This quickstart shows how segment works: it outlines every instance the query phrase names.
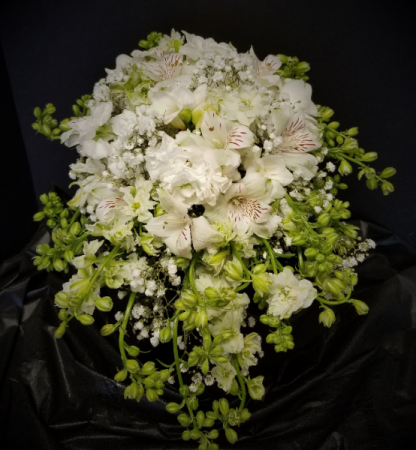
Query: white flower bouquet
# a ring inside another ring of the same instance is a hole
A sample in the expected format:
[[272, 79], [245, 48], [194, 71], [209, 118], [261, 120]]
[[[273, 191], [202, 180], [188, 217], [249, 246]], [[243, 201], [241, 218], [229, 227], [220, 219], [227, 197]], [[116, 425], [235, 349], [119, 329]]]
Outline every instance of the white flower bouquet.
[[[328, 328], [337, 320], [332, 307], [349, 303], [360, 315], [368, 313], [367, 304], [351, 297], [358, 278], [353, 267], [364, 260], [374, 241], [359, 239], [357, 227], [344, 221], [350, 217], [349, 204], [336, 198], [338, 191], [347, 187], [340, 178], [351, 174], [354, 163], [359, 168], [358, 179], [365, 177], [369, 189], [380, 187], [385, 195], [394, 190], [388, 180], [396, 171], [389, 167], [378, 173], [366, 163], [376, 160], [377, 154], [358, 147], [356, 127], [341, 132], [339, 122], [330, 122], [333, 110], [313, 104], [307, 75], [310, 66], [294, 57], [268, 55], [262, 62], [252, 50], [241, 54], [231, 45], [173, 30], [170, 36], [152, 32], [130, 56], [120, 54], [113, 69], [94, 86], [93, 94], [81, 97], [73, 107], [74, 116], [59, 123], [53, 118], [54, 106], [48, 103], [43, 111], [36, 107], [34, 129], [48, 138], [75, 148], [80, 156], [69, 172], [78, 190], [66, 206], [55, 192], [40, 196], [44, 209], [33, 217], [51, 227], [53, 246], [39, 245], [33, 262], [41, 269], [67, 272], [72, 275], [55, 298], [61, 324], [54, 335], [61, 339], [73, 319], [91, 326], [95, 309], [109, 313], [119, 303], [101, 333], [104, 337], [117, 332], [121, 359], [114, 380], [126, 384], [124, 397], [139, 402], [144, 395], [148, 401], [158, 401], [167, 382], [177, 389], [184, 401], [165, 405], [184, 428], [182, 439], [199, 441], [199, 449], [218, 449], [215, 441], [222, 427], [229, 442], [237, 442], [237, 427], [250, 418], [247, 402], [264, 398], [263, 376], [250, 377], [250, 370], [265, 353], [272, 359], [274, 352], [286, 352], [294, 347], [290, 317], [316, 302], [320, 305], [319, 321]], [[197, 397], [215, 383], [224, 393], [207, 412], [200, 409]], [[162, 345], [172, 350], [172, 362], [153, 361], [152, 353], [142, 356], [143, 349]], [[265, 344], [252, 329], [258, 319], [268, 332]]]

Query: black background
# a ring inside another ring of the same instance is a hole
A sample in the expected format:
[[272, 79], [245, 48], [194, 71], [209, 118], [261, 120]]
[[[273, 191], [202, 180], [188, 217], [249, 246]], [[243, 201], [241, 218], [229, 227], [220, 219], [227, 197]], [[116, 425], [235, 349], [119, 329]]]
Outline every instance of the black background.
[[368, 151], [377, 151], [380, 159], [373, 164], [379, 170], [392, 165], [399, 171], [393, 179], [397, 192], [386, 198], [379, 191], [371, 192], [352, 175], [348, 180], [350, 187], [344, 196], [351, 201], [353, 217], [372, 221], [392, 230], [412, 245], [416, 245], [415, 222], [416, 212], [415, 189], [416, 146], [414, 141], [416, 92], [415, 85], [414, 26], [410, 2], [400, 1], [393, 2], [280, 0], [270, 1], [188, 1], [76, 0], [68, 2], [47, 0], [9, 2], [1, 14], [2, 42], [7, 68], [10, 85], [4, 80], [2, 110], [7, 113], [3, 127], [1, 146], [3, 168], [1, 177], [4, 219], [1, 226], [8, 227], [8, 240], [2, 243], [4, 257], [20, 251], [35, 228], [29, 219], [36, 210], [34, 199], [47, 190], [52, 182], [65, 189], [69, 183], [68, 166], [76, 157], [75, 152], [35, 134], [31, 128], [33, 108], [52, 101], [56, 106], [58, 120], [69, 116], [75, 99], [92, 91], [93, 84], [105, 75], [104, 68], [113, 68], [117, 54], [129, 53], [137, 47], [137, 42], [153, 30], [169, 33], [172, 27], [234, 44], [240, 51], [247, 51], [252, 44], [260, 59], [271, 53], [295, 55], [311, 64], [311, 81], [314, 101], [333, 108], [343, 127], [360, 126], [359, 144]]
[[[70, 105], [83, 94], [91, 92], [94, 82], [105, 76], [104, 67], [113, 68], [116, 55], [131, 52], [150, 31], [170, 32], [171, 27], [234, 44], [242, 52], [253, 46], [260, 59], [271, 53], [294, 55], [310, 63], [314, 102], [332, 107], [343, 127], [360, 126], [359, 142], [364, 149], [380, 153], [375, 168], [397, 167], [396, 192], [388, 198], [369, 190], [353, 176], [348, 179], [349, 189], [345, 192], [355, 219], [365, 219], [390, 229], [411, 245], [416, 246], [415, 221], [415, 90], [414, 23], [410, 2], [272, 1], [70, 1], [41, 0], [29, 2], [8, 1], [1, 15], [2, 61], [2, 101], [0, 203], [2, 233], [0, 260], [21, 251], [37, 228], [30, 220], [37, 207], [36, 198], [54, 182], [63, 189], [69, 184], [68, 167], [77, 154], [32, 132], [33, 108], [52, 101], [58, 108], [58, 120], [71, 114]], [[334, 329], [324, 331], [317, 323], [318, 307], [311, 308], [295, 319], [297, 348], [293, 352], [266, 363], [267, 395], [265, 403], [256, 407], [252, 422], [242, 429], [243, 441], [233, 448], [348, 450], [414, 448], [415, 395], [414, 380], [415, 317], [415, 252], [401, 241], [376, 227], [368, 234], [380, 244], [377, 252], [362, 267], [358, 297], [369, 302], [372, 313], [366, 318], [356, 316], [346, 305], [342, 310], [341, 319]], [[180, 428], [160, 404], [135, 404], [121, 400], [122, 388], [110, 380], [118, 360], [115, 344], [99, 338], [98, 328], [78, 327], [57, 344], [52, 337], [57, 321], [51, 298], [63, 280], [36, 273], [30, 264], [34, 243], [46, 238], [40, 233], [29, 249], [3, 269], [0, 286], [16, 280], [0, 293], [2, 350], [0, 367], [8, 370], [3, 414], [7, 419], [6, 448], [78, 449], [93, 448], [153, 449], [194, 448], [180, 443]], [[177, 399], [172, 391], [169, 400]]]

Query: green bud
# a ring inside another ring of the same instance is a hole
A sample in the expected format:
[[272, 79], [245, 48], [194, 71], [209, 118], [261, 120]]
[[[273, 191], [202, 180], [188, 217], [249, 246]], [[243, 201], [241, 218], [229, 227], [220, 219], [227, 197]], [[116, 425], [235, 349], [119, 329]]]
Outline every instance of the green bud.
[[339, 122], [334, 121], [328, 124], [329, 129], [330, 128], [335, 129], [335, 130], [339, 128], [340, 124]]
[[393, 184], [387, 181], [383, 181], [382, 185], [381, 183], [381, 188], [384, 195], [387, 195], [393, 192], [394, 192], [394, 188]]
[[311, 248], [307, 248], [304, 252], [305, 256], [309, 259], [314, 259], [318, 253], [319, 252], [318, 249], [309, 247]]
[[190, 291], [186, 291], [182, 293], [181, 297], [181, 301], [186, 307], [191, 308], [197, 305], [197, 297]]
[[127, 399], [127, 398], [135, 400], [137, 397], [139, 393], [139, 389], [137, 383], [133, 383], [127, 387], [126, 388], [124, 392], [124, 398]]
[[166, 405], [166, 410], [170, 413], [174, 414], [178, 412], [181, 408], [181, 405], [178, 404], [174, 402], [171, 402]]
[[147, 389], [146, 392], [146, 397], [148, 401], [152, 402], [157, 401], [159, 397], [157, 391], [153, 389]]
[[108, 336], [112, 334], [116, 329], [116, 327], [115, 326], [111, 324], [106, 324], [108, 325], [104, 325], [100, 331], [100, 334], [103, 336]]
[[94, 301], [95, 306], [101, 311], [108, 312], [112, 310], [113, 306], [113, 302], [111, 298], [107, 296], [106, 297], [100, 298]]
[[55, 333], [55, 338], [58, 339], [62, 338], [65, 333], [66, 329], [66, 323], [63, 322], [56, 330]]
[[38, 107], [36, 107], [33, 112], [34, 116], [39, 119], [42, 117], [42, 113], [40, 108]]
[[201, 428], [205, 418], [205, 415], [203, 411], [198, 411], [197, 416], [196, 414], [196, 418], [198, 425], [198, 427]]
[[178, 268], [186, 268], [189, 264], [189, 260], [185, 258], [179, 257], [178, 256], [175, 260], [175, 263]]
[[280, 319], [279, 318], [268, 315], [263, 315], [261, 316], [260, 317], [260, 321], [266, 325], [273, 327], [277, 327], [279, 325], [280, 321]]
[[199, 403], [197, 398], [195, 397], [197, 396], [191, 396], [188, 401], [188, 403], [191, 409], [196, 410], [198, 407]]
[[350, 304], [351, 302], [355, 308], [358, 315], [365, 315], [368, 313], [369, 309], [368, 305], [365, 303], [359, 300], [350, 300]]
[[209, 369], [209, 360], [207, 359], [205, 359], [202, 365], [201, 370], [204, 375], [206, 375], [208, 373]]
[[[182, 439], [185, 441], [187, 441], [191, 439], [190, 436], [190, 431], [188, 430], [184, 430], [186, 431], [183, 431], [182, 435]], [[185, 424], [184, 426], [186, 426]]]
[[32, 123], [32, 127], [35, 131], [39, 131], [40, 127], [38, 123], [34, 122], [36, 123]]
[[33, 216], [33, 220], [36, 222], [38, 222], [44, 219], [45, 215], [43, 212], [39, 212], [37, 213]]
[[47, 124], [43, 124], [40, 129], [40, 130], [46, 137], [50, 137], [52, 133], [50, 128]]
[[68, 311], [65, 309], [61, 309], [58, 314], [58, 317], [61, 321], [65, 321], [67, 319], [68, 315]]
[[80, 322], [84, 325], [90, 325], [94, 323], [94, 318], [91, 316], [87, 314], [83, 314], [79, 316], [77, 316], [78, 321]]
[[244, 422], [250, 419], [251, 415], [251, 414], [246, 407], [241, 411], [240, 416], [240, 418], [242, 422]]
[[217, 439], [219, 435], [219, 434], [218, 430], [214, 429], [215, 430], [211, 430], [207, 436], [210, 439]]
[[350, 136], [354, 136], [358, 135], [358, 127], [353, 127], [351, 128], [344, 133]]
[[374, 178], [371, 178], [366, 180], [366, 184], [368, 188], [368, 189], [373, 190], [377, 189], [378, 185], [378, 181]]
[[57, 272], [61, 272], [65, 267], [64, 263], [61, 259], [57, 258], [58, 259], [54, 259], [53, 264], [54, 268]]
[[356, 149], [358, 146], [357, 140], [352, 138], [353, 137], [347, 137], [344, 142], [344, 143], [341, 147], [342, 149], [347, 151]]
[[135, 360], [131, 359], [127, 359], [125, 365], [126, 369], [131, 373], [137, 373], [140, 369], [139, 363]]
[[159, 372], [159, 380], [163, 382], [166, 382], [170, 376], [170, 371], [169, 369], [165, 369]]
[[377, 153], [375, 152], [368, 152], [361, 156], [361, 159], [366, 162], [371, 162], [375, 161], [378, 157]]
[[200, 438], [201, 434], [202, 433], [198, 430], [194, 428], [194, 429], [190, 431], [190, 437], [192, 440], [196, 440]]
[[203, 328], [207, 325], [208, 321], [208, 317], [206, 311], [199, 311], [196, 315], [195, 319], [195, 323], [198, 328]]
[[268, 285], [272, 283], [269, 276], [266, 272], [262, 274], [256, 275], [252, 274], [252, 284], [255, 291], [256, 291], [262, 298], [264, 293], [268, 293], [269, 292]]
[[169, 326], [166, 327], [161, 330], [159, 337], [160, 341], [160, 342], [165, 343], [169, 342], [171, 340], [172, 336], [171, 330]]
[[62, 308], [67, 308], [68, 306], [68, 302], [69, 296], [66, 292], [62, 291], [60, 291], [55, 295], [55, 299], [54, 300], [57, 305]]
[[232, 444], [233, 444], [238, 440], [238, 436], [236, 431], [234, 429], [230, 428], [226, 428], [225, 433], [227, 440]]
[[264, 377], [263, 376], [259, 376], [255, 378], [248, 381], [247, 382], [247, 386], [250, 397], [255, 400], [261, 400], [263, 397], [265, 393], [265, 389], [263, 385], [263, 381]]
[[56, 226], [56, 222], [52, 219], [48, 219], [48, 221], [46, 223], [49, 228], [52, 228]]
[[149, 361], [145, 363], [141, 369], [140, 372], [142, 375], [149, 375], [153, 374], [156, 370], [155, 365], [155, 363], [151, 361]]
[[243, 270], [240, 263], [238, 261], [234, 262], [230, 261], [226, 263], [224, 268], [226, 275], [230, 278], [234, 280], [239, 281], [242, 279], [243, 275]]
[[213, 255], [209, 258], [208, 263], [211, 265], [217, 265], [221, 264], [228, 255], [230, 250], [226, 249], [225, 250], [219, 251]]
[[74, 222], [71, 226], [69, 230], [70, 234], [74, 235], [72, 236], [77, 236], [81, 230], [81, 226], [79, 222]]
[[191, 420], [189, 416], [185, 414], [181, 414], [176, 418], [183, 427], [187, 427], [191, 424]]
[[186, 385], [182, 385], [184, 386], [180, 387], [179, 391], [183, 398], [184, 397], [188, 397], [190, 394], [190, 390], [188, 386]]
[[346, 176], [352, 173], [352, 167], [350, 163], [344, 159], [341, 162], [341, 163], [338, 168], [338, 172], [342, 175]]
[[192, 111], [189, 109], [183, 109], [179, 114], [180, 119], [187, 125], [191, 122], [192, 118]]
[[77, 105], [73, 105], [72, 108], [73, 112], [76, 116], [80, 116], [81, 114], [81, 112], [78, 106]]
[[140, 349], [136, 346], [128, 346], [126, 349], [129, 355], [133, 357], [137, 357], [140, 353]]
[[324, 306], [324, 310], [320, 313], [319, 318], [319, 323], [321, 323], [326, 327], [331, 327], [336, 320], [336, 318], [335, 314], [332, 309], [325, 307]]
[[217, 290], [216, 289], [212, 287], [207, 287], [204, 292], [206, 297], [211, 300], [219, 298], [219, 294]]
[[228, 399], [222, 398], [219, 401], [219, 408], [221, 412], [221, 414], [225, 416], [228, 414], [229, 410], [229, 404], [227, 400]]
[[318, 218], [317, 221], [320, 226], [327, 226], [329, 223], [331, 219], [331, 218], [330, 214], [326, 213], [322, 213]]
[[389, 178], [395, 175], [396, 171], [397, 170], [392, 167], [387, 167], [381, 172], [380, 176], [383, 178]]

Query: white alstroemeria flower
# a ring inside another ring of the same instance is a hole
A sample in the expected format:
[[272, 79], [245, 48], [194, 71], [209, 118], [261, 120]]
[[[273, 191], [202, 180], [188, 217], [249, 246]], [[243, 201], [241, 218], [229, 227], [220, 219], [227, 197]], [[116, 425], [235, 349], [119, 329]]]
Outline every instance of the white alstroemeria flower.
[[179, 53], [188, 57], [192, 60], [196, 60], [203, 57], [205, 53], [210, 52], [218, 54], [229, 58], [237, 55], [236, 50], [229, 44], [223, 43], [219, 43], [215, 42], [212, 38], [205, 39], [201, 37], [182, 31], [186, 38], [186, 43], [179, 48]]
[[205, 101], [207, 89], [205, 84], [200, 86], [193, 92], [179, 83], [178, 83], [156, 93], [151, 91], [149, 93], [149, 97], [151, 101], [151, 106], [154, 111], [162, 116], [165, 124], [171, 123], [174, 126], [181, 129], [187, 129], [183, 122], [178, 116], [180, 112], [184, 109], [194, 110], [198, 105]]
[[269, 200], [266, 180], [260, 176], [254, 176], [252, 177], [246, 177], [239, 183], [233, 183], [226, 193], [218, 198], [217, 204], [214, 206], [205, 205], [205, 216], [213, 222], [222, 220], [226, 217], [230, 217], [234, 230], [239, 234], [245, 234], [249, 230], [260, 237], [269, 238], [277, 228], [279, 221], [279, 217], [270, 215], [270, 206], [262, 200]]
[[74, 208], [80, 207], [84, 207], [86, 204], [91, 205], [96, 205], [100, 203], [103, 199], [109, 198], [114, 196], [114, 190], [109, 188], [107, 183], [102, 181], [102, 179], [96, 175], [93, 175], [88, 177], [81, 181], [72, 183], [72, 185], [78, 185], [79, 189], [71, 200], [68, 205]]
[[306, 153], [315, 150], [321, 146], [318, 128], [310, 121], [306, 120], [304, 113], [300, 110], [296, 112], [289, 105], [283, 105], [278, 109], [273, 110], [269, 118], [267, 127], [269, 135], [273, 134], [277, 137], [274, 138], [275, 146], [275, 152], [290, 153]]
[[176, 53], [164, 55], [158, 60], [145, 63], [145, 68], [147, 73], [151, 79], [157, 82], [169, 80], [178, 77], [181, 73], [183, 62], [183, 55]]
[[166, 214], [152, 219], [147, 223], [146, 228], [152, 235], [161, 237], [166, 245], [175, 255], [190, 259], [192, 255], [191, 238], [191, 220], [187, 213], [188, 208], [185, 204], [174, 199], [169, 193], [164, 190], [160, 189], [159, 194], [160, 203]]
[[252, 132], [246, 126], [233, 123], [220, 117], [212, 111], [205, 111], [201, 125], [201, 131], [204, 139], [212, 144], [216, 149], [235, 149], [237, 150], [253, 146], [254, 141], [254, 137]]
[[279, 275], [270, 274], [272, 283], [269, 287], [269, 294], [267, 301], [269, 305], [268, 314], [272, 315], [281, 319], [286, 319], [299, 310], [310, 306], [317, 295], [317, 291], [309, 280], [304, 279], [298, 280], [290, 270], [286, 268]]
[[99, 102], [91, 105], [91, 113], [89, 116], [85, 116], [69, 121], [66, 125], [72, 128], [61, 135], [61, 143], [65, 143], [66, 147], [72, 147], [79, 144], [83, 145], [86, 141], [90, 141], [95, 137], [97, 128], [105, 124], [110, 119], [113, 108], [113, 103], [110, 101], [106, 102]]
[[244, 161], [244, 165], [246, 169], [246, 174], [250, 175], [258, 173], [264, 178], [270, 180], [273, 187], [273, 190], [271, 196], [275, 199], [284, 197], [286, 190], [282, 187], [290, 184], [293, 180], [293, 175], [286, 167], [284, 158], [280, 155], [271, 155], [267, 154], [262, 157], [258, 155]]
[[302, 110], [306, 114], [313, 117], [317, 115], [318, 111], [316, 107], [311, 98], [312, 94], [312, 89], [310, 84], [306, 83], [302, 80], [291, 80], [286, 82], [280, 90], [280, 97], [283, 101], [287, 101], [294, 107], [296, 111]]
[[302, 154], [288, 153], [282, 153], [281, 155], [283, 158], [287, 167], [293, 172], [295, 176], [298, 176], [306, 180], [311, 180], [316, 174], [318, 170], [318, 161], [316, 157], [309, 153]]
[[254, 73], [255, 77], [255, 81], [260, 85], [266, 87], [276, 86], [277, 87], [281, 87], [282, 83], [280, 76], [275, 73], [280, 67], [282, 63], [279, 57], [273, 55], [269, 55], [262, 61], [259, 60], [255, 54], [253, 48], [251, 48], [250, 52], [253, 62]]
[[225, 363], [217, 364], [212, 370], [211, 372], [217, 382], [219, 388], [222, 388], [226, 393], [231, 387], [232, 383], [234, 379], [237, 374], [236, 370], [230, 362]]

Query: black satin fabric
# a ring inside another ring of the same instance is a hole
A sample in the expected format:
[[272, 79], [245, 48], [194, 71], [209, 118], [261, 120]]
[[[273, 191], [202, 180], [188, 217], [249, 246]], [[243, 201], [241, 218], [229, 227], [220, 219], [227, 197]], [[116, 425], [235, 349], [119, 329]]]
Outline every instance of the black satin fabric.
[[[371, 312], [366, 316], [358, 316], [349, 304], [336, 308], [337, 322], [330, 330], [318, 324], [319, 307], [315, 304], [292, 319], [295, 349], [284, 354], [276, 354], [272, 346], [263, 341], [265, 356], [251, 374], [265, 376], [266, 395], [263, 401], [248, 401], [248, 407], [252, 413], [251, 419], [237, 429], [240, 439], [233, 447], [225, 441], [222, 433], [217, 441], [222, 449], [319, 450], [415, 449], [416, 442], [416, 251], [385, 229], [360, 221], [363, 236], [373, 238], [379, 246], [358, 269], [360, 281], [353, 297], [367, 302]], [[55, 340], [54, 331], [59, 321], [52, 297], [60, 288], [66, 277], [36, 271], [31, 262], [36, 244], [49, 241], [49, 233], [41, 227], [25, 251], [4, 263], [0, 270], [0, 365], [1, 387], [0, 410], [0, 449], [152, 449], [196, 449], [198, 444], [181, 440], [182, 429], [174, 416], [165, 411], [165, 402], [180, 400], [175, 386], [169, 386], [165, 396], [155, 404], [142, 399], [140, 403], [122, 398], [124, 387], [113, 380], [116, 367], [121, 365], [115, 336], [101, 337], [98, 330], [108, 317], [98, 316], [96, 323], [87, 327], [73, 322], [62, 340]], [[168, 364], [173, 360], [170, 343], [157, 347], [157, 357]], [[201, 397], [200, 406], [207, 411], [214, 397], [208, 392]], [[261, 324], [253, 329], [265, 335], [265, 327]], [[118, 300], [114, 313], [125, 304]]]

